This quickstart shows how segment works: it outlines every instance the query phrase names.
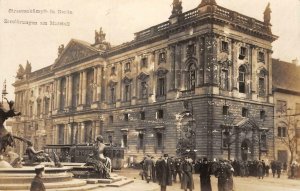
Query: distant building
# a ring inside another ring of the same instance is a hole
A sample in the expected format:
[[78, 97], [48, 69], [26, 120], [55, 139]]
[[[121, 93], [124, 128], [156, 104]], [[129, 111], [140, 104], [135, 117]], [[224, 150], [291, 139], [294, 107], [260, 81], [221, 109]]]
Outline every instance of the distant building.
[[296, 62], [292, 63], [281, 61], [277, 59], [273, 59], [273, 91], [275, 103], [274, 117], [275, 125], [275, 141], [276, 139], [275, 155], [276, 159], [277, 159], [288, 164], [291, 158], [291, 154], [287, 144], [289, 140], [293, 143], [292, 139], [295, 138], [294, 160], [300, 159], [300, 137], [296, 136], [297, 131], [300, 131], [300, 123], [298, 122], [300, 119], [300, 66], [298, 66]]
[[[66, 47], [60, 45], [58, 57], [52, 65], [33, 72], [20, 67], [15, 84], [16, 106], [23, 114], [16, 122], [15, 133], [34, 141], [36, 147], [41, 147], [46, 144], [74, 144], [91, 142], [97, 134], [102, 134], [106, 141], [126, 148], [126, 155], [140, 158], [146, 154], [161, 156], [164, 152], [174, 156], [177, 151], [194, 151], [198, 157], [206, 156], [212, 158], [227, 157], [246, 160], [262, 158], [274, 158], [274, 122], [272, 117], [274, 109], [274, 100], [272, 92], [272, 42], [278, 38], [272, 34], [270, 26], [270, 9], [266, 8], [264, 22], [243, 15], [220, 6], [213, 0], [203, 0], [195, 9], [182, 13], [182, 3], [174, 0], [170, 18], [164, 22], [136, 33], [134, 40], [117, 46], [111, 46], [105, 39], [105, 33], [101, 30], [95, 32], [95, 42], [92, 44], [72, 39]], [[20, 146], [19, 153], [24, 152], [24, 147]]]

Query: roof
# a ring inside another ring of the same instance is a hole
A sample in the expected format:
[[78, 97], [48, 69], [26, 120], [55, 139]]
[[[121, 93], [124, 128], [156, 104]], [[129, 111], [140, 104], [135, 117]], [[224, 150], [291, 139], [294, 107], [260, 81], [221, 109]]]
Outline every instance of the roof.
[[300, 93], [300, 67], [295, 64], [279, 60], [280, 59], [273, 59], [272, 62], [272, 67], [273, 73], [272, 71], [273, 87], [274, 91], [284, 91], [296, 92]]

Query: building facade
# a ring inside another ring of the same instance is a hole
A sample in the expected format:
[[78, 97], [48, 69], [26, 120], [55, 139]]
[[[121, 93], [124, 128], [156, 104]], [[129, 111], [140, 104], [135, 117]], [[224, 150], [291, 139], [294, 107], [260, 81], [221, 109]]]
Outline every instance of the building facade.
[[275, 157], [283, 163], [290, 164], [291, 162], [298, 161], [299, 163], [300, 155], [300, 122], [299, 124], [300, 116], [300, 86], [299, 84], [300, 80], [299, 75], [300, 71], [300, 67], [297, 62], [292, 63], [281, 61], [275, 58], [273, 61], [273, 87], [275, 106], [274, 114], [275, 130], [275, 139], [276, 143], [275, 152]]
[[[91, 142], [97, 134], [102, 134], [106, 141], [126, 148], [126, 156], [142, 157], [147, 154], [160, 156], [163, 152], [175, 155], [183, 151], [193, 151], [198, 157], [205, 156], [212, 159], [221, 157], [247, 160], [267, 157], [274, 158], [274, 119], [266, 116], [273, 116], [274, 104], [272, 89], [272, 43], [277, 37], [272, 34], [270, 26], [270, 7], [266, 8], [263, 22], [232, 11], [220, 6], [213, 0], [202, 0], [196, 8], [183, 13], [181, 1], [174, 0], [171, 15], [167, 21], [139, 32], [135, 33], [135, 40], [113, 47], [105, 39], [105, 35], [101, 28], [95, 35], [95, 42], [91, 44], [81, 41], [72, 39], [66, 47], [60, 46], [59, 55], [53, 64], [40, 70], [31, 72], [29, 63], [25, 69], [19, 69], [18, 79], [14, 82], [17, 108], [24, 114], [16, 120], [16, 133], [34, 141], [36, 146], [41, 147], [45, 144], [75, 144]], [[20, 146], [19, 153], [23, 152], [24, 146]]]

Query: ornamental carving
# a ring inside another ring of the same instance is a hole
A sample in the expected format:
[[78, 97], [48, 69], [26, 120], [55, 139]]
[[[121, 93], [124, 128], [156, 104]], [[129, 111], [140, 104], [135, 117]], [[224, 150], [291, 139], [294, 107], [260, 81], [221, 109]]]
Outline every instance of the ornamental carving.
[[165, 76], [168, 72], [168, 70], [164, 68], [161, 67], [157, 69], [156, 74], [158, 76]]
[[75, 42], [74, 40], [72, 41], [71, 41], [66, 49], [66, 50], [63, 51], [62, 55], [58, 59], [55, 65], [57, 66], [61, 66], [66, 64], [71, 63], [96, 54], [99, 53], [95, 50], [93, 50], [78, 42]]

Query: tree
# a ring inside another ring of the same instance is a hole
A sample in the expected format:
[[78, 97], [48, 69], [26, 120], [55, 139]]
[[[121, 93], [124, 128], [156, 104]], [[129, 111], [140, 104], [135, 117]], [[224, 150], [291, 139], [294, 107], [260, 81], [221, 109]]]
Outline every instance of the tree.
[[[287, 113], [287, 112], [277, 118], [279, 119], [278, 126], [278, 130], [279, 130], [277, 138], [287, 147], [291, 157], [290, 156], [289, 164], [293, 164], [292, 163], [294, 160], [296, 154], [297, 144], [297, 129], [299, 121], [298, 117], [300, 114], [290, 114], [290, 112]], [[292, 109], [286, 109], [289, 111]]]

